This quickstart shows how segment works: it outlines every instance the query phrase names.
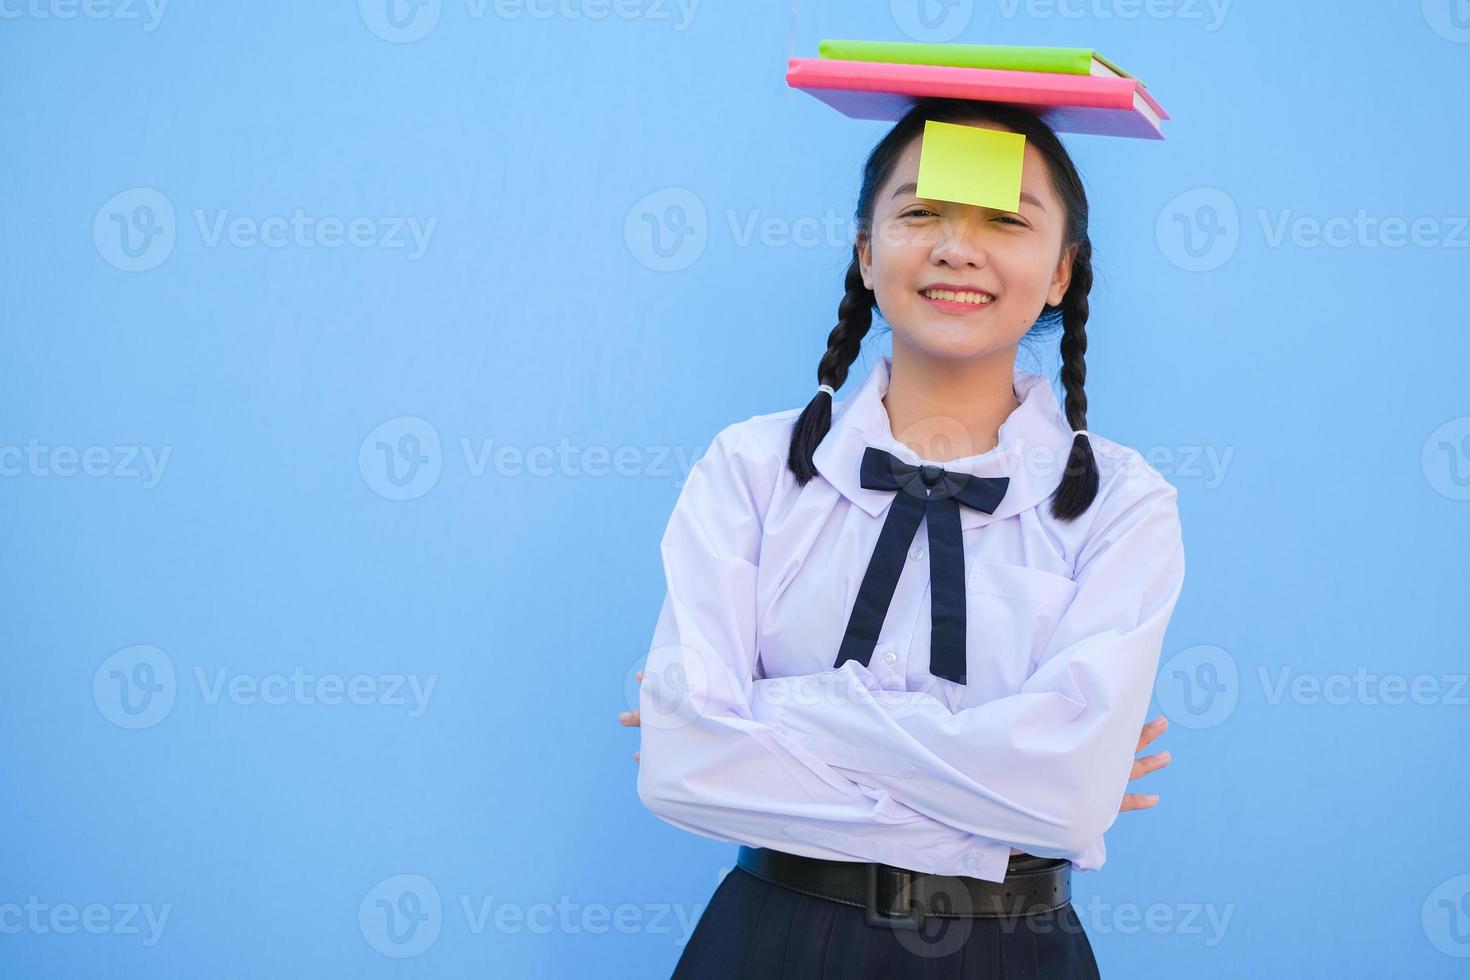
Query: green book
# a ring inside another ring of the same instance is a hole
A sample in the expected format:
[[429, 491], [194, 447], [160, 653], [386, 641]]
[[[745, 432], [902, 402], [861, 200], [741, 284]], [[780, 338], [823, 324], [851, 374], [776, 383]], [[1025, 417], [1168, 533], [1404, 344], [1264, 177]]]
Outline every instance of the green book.
[[819, 57], [831, 59], [1041, 72], [1048, 73], [1130, 78], [1142, 82], [1092, 49], [1066, 47], [932, 43], [824, 39], [819, 42]]

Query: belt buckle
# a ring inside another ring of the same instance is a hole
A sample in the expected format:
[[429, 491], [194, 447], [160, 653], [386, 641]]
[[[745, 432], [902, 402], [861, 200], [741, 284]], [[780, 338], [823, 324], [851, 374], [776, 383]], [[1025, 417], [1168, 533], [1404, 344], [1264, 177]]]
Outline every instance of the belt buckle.
[[880, 864], [868, 863], [865, 914], [865, 922], [871, 926], [886, 926], [891, 928], [919, 930], [923, 927], [924, 915], [922, 909], [913, 900], [911, 893], [913, 875], [910, 871], [881, 864], [881, 872], [895, 885], [894, 894], [909, 905], [909, 911], [898, 915], [879, 910], [878, 903]]

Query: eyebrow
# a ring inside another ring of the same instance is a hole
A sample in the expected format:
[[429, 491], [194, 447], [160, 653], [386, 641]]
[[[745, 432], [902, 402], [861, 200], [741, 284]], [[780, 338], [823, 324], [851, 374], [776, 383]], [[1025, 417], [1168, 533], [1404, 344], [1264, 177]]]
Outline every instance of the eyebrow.
[[[906, 194], [917, 194], [917, 182], [907, 182], [896, 188], [890, 198], [902, 196]], [[1044, 204], [1033, 194], [1022, 190], [1019, 195], [1020, 201], [1030, 203], [1044, 212], [1046, 211]]]

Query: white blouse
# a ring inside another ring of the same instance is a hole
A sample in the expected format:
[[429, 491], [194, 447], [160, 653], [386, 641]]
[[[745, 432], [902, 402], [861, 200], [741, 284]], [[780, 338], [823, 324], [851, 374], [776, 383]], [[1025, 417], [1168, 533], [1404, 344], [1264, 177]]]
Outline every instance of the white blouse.
[[[1102, 477], [1097, 499], [1074, 523], [1055, 521], [1048, 510], [1073, 438], [1046, 377], [1017, 370], [1014, 385], [1020, 404], [999, 428], [999, 444], [987, 452], [948, 461], [923, 460], [893, 435], [884, 404], [892, 361], [885, 355], [854, 395], [833, 405], [833, 425], [813, 457], [820, 475], [800, 487], [785, 464], [796, 409], [754, 416], [720, 431], [683, 486], [661, 543], [667, 590], [654, 632], [641, 689], [639, 797], [652, 812], [673, 826], [718, 840], [837, 860], [876, 861], [920, 871], [1003, 880], [1012, 846], [1034, 855], [1069, 858], [1079, 870], [1096, 870], [1105, 860], [1103, 835], [1117, 817], [1148, 706], [1166, 627], [1183, 584], [1184, 560], [1175, 489], [1133, 449], [1090, 435]], [[869, 662], [833, 663], [894, 493], [860, 486], [860, 462], [869, 445], [914, 465], [936, 463], [952, 473], [1010, 477], [994, 513], [959, 506], [965, 562], [965, 684], [929, 673], [930, 579], [925, 522], [915, 534]]]

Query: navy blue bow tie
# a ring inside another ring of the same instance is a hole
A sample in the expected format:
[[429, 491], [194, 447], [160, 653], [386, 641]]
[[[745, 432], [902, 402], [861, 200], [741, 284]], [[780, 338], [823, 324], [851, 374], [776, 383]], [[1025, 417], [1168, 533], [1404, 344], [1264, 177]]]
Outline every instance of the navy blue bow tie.
[[931, 586], [931, 673], [963, 685], [966, 681], [966, 627], [965, 560], [958, 504], [992, 514], [1006, 493], [1009, 477], [985, 477], [949, 472], [934, 464], [913, 466], [880, 449], [867, 446], [861, 464], [860, 486], [869, 489], [900, 490], [890, 507], [859, 590], [834, 667], [854, 658], [867, 667], [903, 567], [905, 556], [921, 521], [927, 516]]

